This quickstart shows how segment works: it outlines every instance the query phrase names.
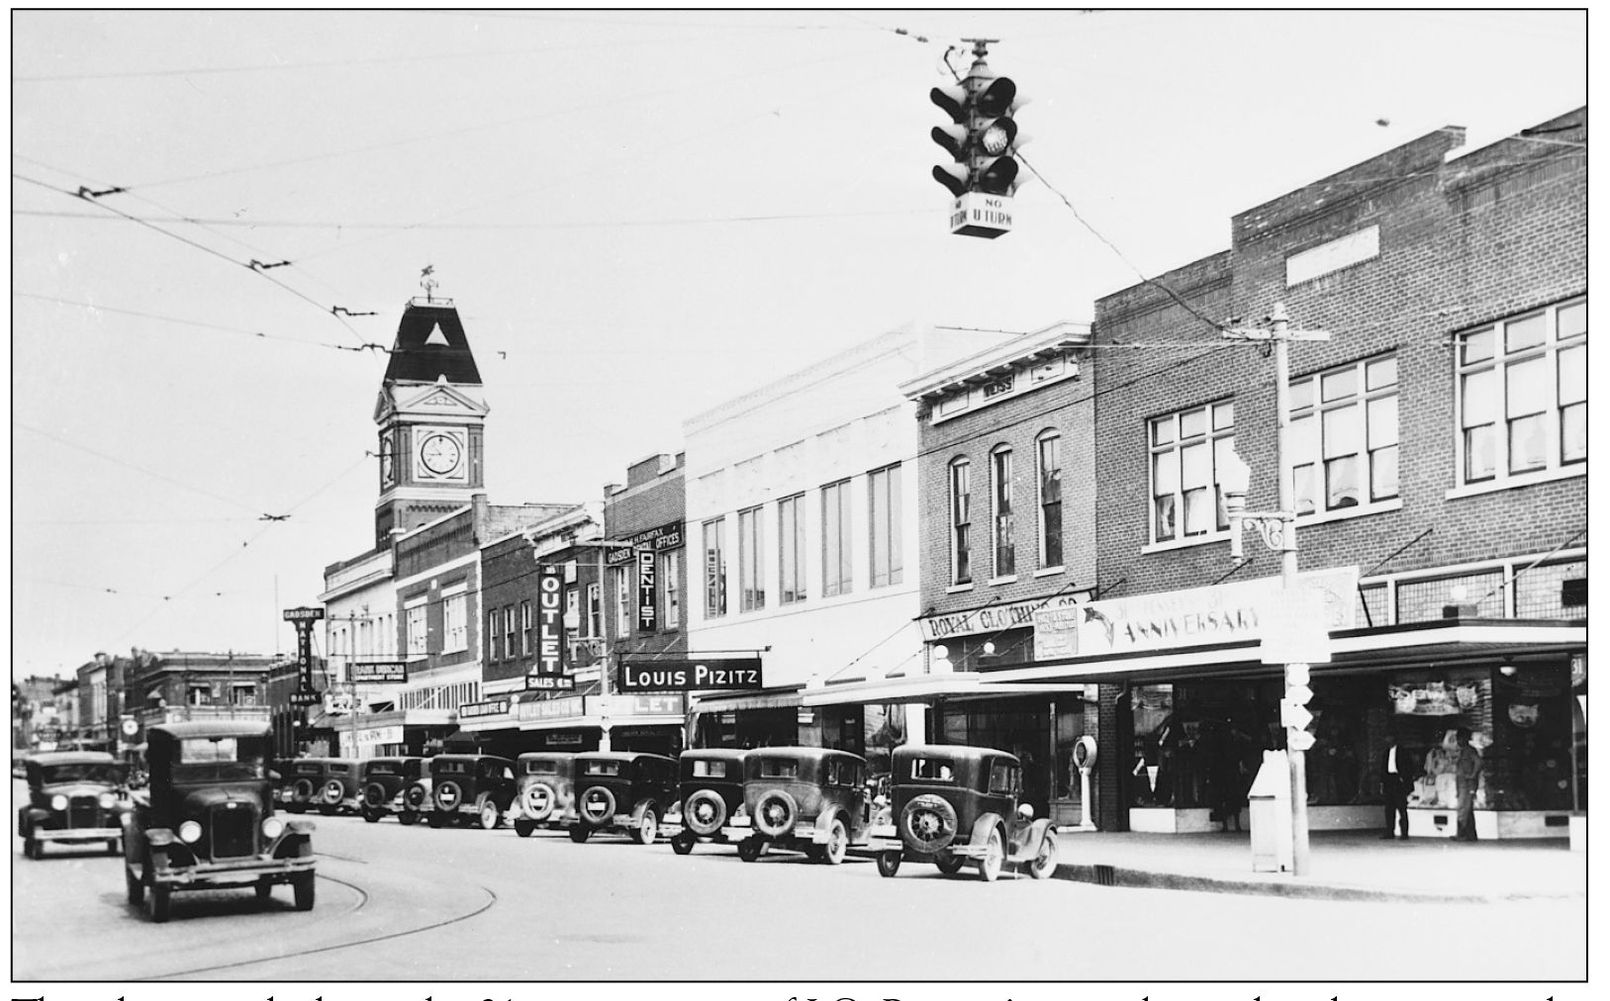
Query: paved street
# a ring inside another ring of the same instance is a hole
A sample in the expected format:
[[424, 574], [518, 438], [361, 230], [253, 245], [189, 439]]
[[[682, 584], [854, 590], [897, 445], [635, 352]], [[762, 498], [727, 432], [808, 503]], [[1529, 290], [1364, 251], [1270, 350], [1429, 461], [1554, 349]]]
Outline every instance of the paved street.
[[[946, 879], [930, 867], [907, 866], [892, 882], [858, 859], [832, 870], [783, 854], [745, 865], [728, 849], [700, 846], [691, 857], [676, 857], [665, 843], [646, 848], [609, 836], [578, 846], [556, 831], [521, 840], [512, 831], [438, 830], [343, 817], [318, 819], [319, 897], [313, 913], [293, 912], [288, 888], [278, 888], [271, 908], [259, 910], [248, 891], [178, 894], [171, 923], [157, 927], [125, 904], [119, 859], [52, 848], [44, 862], [28, 862], [13, 841], [14, 975], [19, 980], [170, 978], [263, 980], [714, 979], [1448, 979], [1557, 979], [1585, 975], [1585, 900], [1475, 904], [1376, 904], [1107, 887], [1023, 878], [985, 885], [972, 874]], [[1502, 948], [1468, 949], [1460, 969], [1430, 963], [1424, 949], [1381, 950], [1379, 928], [1434, 929], [1439, 941], [1486, 941], [1491, 928], [1503, 926]], [[1076, 861], [1077, 840], [1070, 837], [1064, 860]]]

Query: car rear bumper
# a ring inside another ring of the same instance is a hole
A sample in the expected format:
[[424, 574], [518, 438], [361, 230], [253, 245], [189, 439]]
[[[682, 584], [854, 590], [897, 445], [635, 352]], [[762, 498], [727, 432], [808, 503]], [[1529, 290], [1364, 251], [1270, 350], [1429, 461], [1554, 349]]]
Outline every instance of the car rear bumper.
[[268, 877], [281, 882], [302, 873], [313, 874], [316, 860], [311, 857], [281, 859], [257, 858], [235, 862], [221, 862], [201, 863], [180, 868], [156, 869], [152, 875], [154, 883], [183, 888], [204, 884], [213, 885], [237, 882], [253, 882]]
[[45, 829], [35, 828], [30, 835], [36, 840], [43, 842], [79, 842], [102, 841], [121, 838], [124, 832], [121, 827], [97, 828]]

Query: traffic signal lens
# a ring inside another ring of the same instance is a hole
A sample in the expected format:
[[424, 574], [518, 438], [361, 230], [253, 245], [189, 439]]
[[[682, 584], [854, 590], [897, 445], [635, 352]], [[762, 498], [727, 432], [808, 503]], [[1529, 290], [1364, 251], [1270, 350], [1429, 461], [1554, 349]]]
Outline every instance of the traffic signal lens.
[[997, 117], [1011, 109], [1017, 95], [1017, 89], [1014, 81], [1006, 77], [997, 77], [978, 96], [976, 100], [977, 112], [986, 117]]
[[1006, 120], [1004, 124], [1000, 122], [994, 123], [984, 130], [980, 139], [980, 144], [984, 152], [988, 155], [994, 156], [1003, 154], [1011, 146], [1014, 129], [1010, 128], [1010, 120]]

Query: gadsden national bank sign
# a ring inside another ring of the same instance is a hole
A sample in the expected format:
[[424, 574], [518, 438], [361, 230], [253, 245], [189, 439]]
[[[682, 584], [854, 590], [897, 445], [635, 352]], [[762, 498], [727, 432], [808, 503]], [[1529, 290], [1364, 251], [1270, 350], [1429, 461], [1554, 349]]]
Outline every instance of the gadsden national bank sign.
[[757, 658], [726, 658], [711, 660], [646, 659], [636, 662], [622, 661], [619, 673], [619, 692], [628, 693], [710, 690], [757, 690], [763, 688], [761, 660]]

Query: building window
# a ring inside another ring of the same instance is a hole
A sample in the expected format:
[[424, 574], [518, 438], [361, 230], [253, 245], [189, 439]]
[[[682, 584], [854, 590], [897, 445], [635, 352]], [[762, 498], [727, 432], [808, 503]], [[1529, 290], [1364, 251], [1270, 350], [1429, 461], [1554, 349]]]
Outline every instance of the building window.
[[601, 589], [598, 583], [587, 584], [587, 599], [586, 635], [590, 637], [600, 637], [602, 633]]
[[499, 614], [498, 610], [492, 610], [488, 616], [486, 633], [487, 653], [489, 661], [501, 660], [499, 640], [500, 631], [499, 626]]
[[681, 615], [680, 608], [680, 586], [683, 570], [683, 549], [673, 549], [658, 554], [659, 565], [658, 572], [659, 604], [661, 612], [661, 628], [666, 631], [680, 628]]
[[633, 605], [630, 594], [629, 567], [616, 567], [611, 570], [615, 583], [617, 618], [615, 633], [617, 638], [628, 637], [633, 629]]
[[513, 658], [516, 647], [516, 630], [515, 607], [511, 605], [503, 607], [503, 616], [504, 638], [503, 644], [506, 658]]
[[903, 567], [901, 520], [901, 466], [896, 464], [868, 473], [869, 513], [870, 587], [878, 587], [902, 583]]
[[1463, 483], [1498, 482], [1586, 463], [1587, 306], [1585, 297], [1458, 335], [1458, 402], [1460, 421], [1461, 478]]
[[1363, 361], [1292, 382], [1291, 386], [1291, 458], [1296, 512], [1302, 514], [1348, 507], [1398, 497], [1398, 375], [1395, 355]]
[[852, 584], [849, 493], [850, 481], [846, 480], [822, 486], [823, 566], [823, 596], [828, 597], [850, 593]]
[[444, 653], [467, 650], [466, 594], [461, 591], [447, 596], [443, 599], [444, 621]]
[[1150, 421], [1150, 450], [1153, 506], [1152, 523], [1153, 542], [1162, 542], [1182, 537], [1203, 536], [1215, 530], [1228, 530], [1228, 517], [1217, 486], [1217, 469], [1234, 447], [1234, 427], [1233, 402], [1225, 401], [1157, 418]]
[[[211, 691], [210, 686], [203, 684], [190, 684], [187, 689], [187, 704], [193, 706], [206, 706], [211, 704]], [[92, 699], [100, 700], [92, 694]]]
[[256, 707], [256, 688], [254, 684], [234, 683], [231, 688], [230, 697], [230, 703], [235, 706], [248, 707]]
[[779, 580], [779, 603], [785, 605], [805, 600], [807, 596], [804, 553], [805, 541], [805, 521], [803, 513], [803, 493], [778, 500]]
[[426, 605], [421, 602], [405, 609], [406, 647], [408, 656], [424, 656], [427, 652], [427, 638]]
[[724, 553], [724, 517], [703, 523], [706, 586], [705, 617], [712, 618], [725, 615], [727, 611], [726, 567]]
[[1001, 449], [991, 453], [992, 540], [994, 559], [994, 577], [1010, 576], [1015, 573], [1014, 524], [1012, 505], [1012, 453], [1010, 449]]
[[762, 532], [760, 524], [761, 509], [757, 507], [738, 512], [738, 535], [740, 590], [740, 610], [745, 612], [764, 608], [765, 596], [760, 548], [762, 543]]
[[1056, 433], [1048, 432], [1041, 435], [1037, 442], [1037, 478], [1039, 486], [1039, 555], [1041, 568], [1061, 567], [1064, 561], [1061, 508], [1062, 503], [1061, 473], [1059, 447], [1060, 439]]
[[523, 600], [520, 605], [521, 656], [530, 656], [533, 645], [533, 608], [530, 600]]
[[580, 614], [580, 596], [577, 588], [572, 587], [565, 590], [565, 609], [563, 623], [565, 629], [573, 636], [580, 635], [582, 624]]
[[970, 542], [970, 463], [965, 459], [956, 459], [950, 463], [951, 563], [953, 585], [971, 583]]

